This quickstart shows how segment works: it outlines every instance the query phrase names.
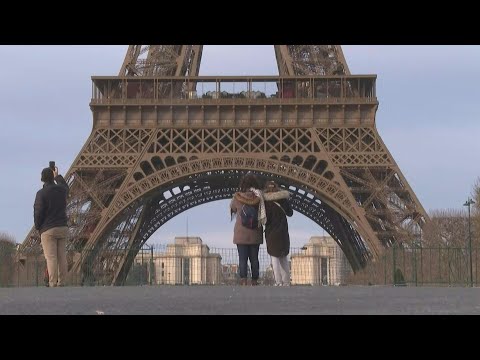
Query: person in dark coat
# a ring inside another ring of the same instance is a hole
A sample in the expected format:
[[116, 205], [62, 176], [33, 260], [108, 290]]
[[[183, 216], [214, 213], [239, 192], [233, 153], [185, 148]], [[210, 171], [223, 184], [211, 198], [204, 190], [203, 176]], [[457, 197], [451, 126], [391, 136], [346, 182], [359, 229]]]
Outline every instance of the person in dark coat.
[[[263, 243], [263, 225], [265, 221], [265, 212], [262, 195], [259, 189], [260, 187], [257, 179], [254, 175], [249, 173], [242, 178], [239, 186], [240, 192], [235, 193], [230, 205], [231, 216], [236, 215], [233, 238], [233, 242], [237, 247], [239, 259], [240, 285], [247, 285], [248, 263], [250, 260], [252, 281], [252, 286], [258, 285], [259, 273], [259, 261], [258, 256], [260, 244]], [[258, 227], [254, 229], [246, 228], [242, 223], [240, 215], [245, 204], [253, 206], [258, 209]]]
[[290, 286], [290, 269], [287, 256], [290, 250], [290, 242], [287, 218], [293, 216], [293, 211], [289, 202], [289, 192], [280, 188], [274, 181], [267, 182], [263, 197], [264, 197], [267, 221], [265, 228], [265, 236], [267, 247], [267, 252], [271, 257], [275, 280], [275, 286]]
[[43, 188], [37, 192], [34, 205], [34, 222], [36, 230], [40, 233], [42, 247], [46, 258], [49, 284], [50, 287], [63, 286], [65, 285], [68, 269], [66, 249], [66, 243], [68, 235], [68, 220], [66, 212], [67, 199], [69, 188], [64, 178], [58, 174], [58, 168], [53, 169], [47, 168], [43, 169], [41, 175], [41, 181], [44, 182]]

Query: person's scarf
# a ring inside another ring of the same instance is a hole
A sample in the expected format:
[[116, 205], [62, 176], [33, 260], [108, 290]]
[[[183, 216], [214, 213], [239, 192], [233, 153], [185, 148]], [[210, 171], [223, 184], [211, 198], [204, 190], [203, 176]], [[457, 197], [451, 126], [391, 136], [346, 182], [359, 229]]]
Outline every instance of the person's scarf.
[[251, 200], [248, 200], [243, 197], [240, 197], [238, 192], [236, 195], [237, 199], [243, 203], [250, 205], [258, 205], [258, 221], [259, 227], [265, 226], [267, 219], [265, 205], [265, 201], [272, 201], [284, 199], [288, 199], [290, 197], [290, 193], [288, 191], [284, 190], [274, 192], [270, 192], [264, 193], [263, 191], [253, 188], [248, 189], [255, 194], [256, 198]]
[[258, 219], [258, 226], [261, 227], [265, 225], [267, 221], [267, 219], [264, 201], [263, 192], [260, 190], [252, 188], [250, 188], [250, 192], [251, 190], [259, 199]]
[[267, 220], [266, 215], [265, 206], [263, 198], [263, 192], [260, 190], [254, 188], [250, 188], [249, 191], [256, 195], [252, 198], [247, 198], [241, 193], [237, 192], [233, 197], [243, 204], [246, 204], [252, 206], [258, 206], [258, 227], [261, 227], [265, 225]]
[[284, 190], [279, 190], [281, 191], [271, 192], [265, 192], [263, 193], [263, 197], [264, 201], [272, 201], [284, 199], [288, 199], [290, 197], [290, 193], [288, 191]]

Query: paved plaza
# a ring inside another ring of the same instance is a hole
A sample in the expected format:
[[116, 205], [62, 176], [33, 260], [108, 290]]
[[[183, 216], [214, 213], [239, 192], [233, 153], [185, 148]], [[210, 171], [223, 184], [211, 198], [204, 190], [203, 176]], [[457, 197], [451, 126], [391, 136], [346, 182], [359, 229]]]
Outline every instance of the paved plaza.
[[208, 286], [172, 287], [167, 286], [157, 287], [145, 286], [141, 287], [100, 287], [32, 288], [0, 288], [0, 314], [58, 314], [103, 315], [132, 314], [140, 315], [155, 314], [197, 314], [202, 315], [219, 314], [286, 314], [299, 315], [322, 314], [399, 314], [480, 314], [480, 288], [376, 287], [255, 287]]

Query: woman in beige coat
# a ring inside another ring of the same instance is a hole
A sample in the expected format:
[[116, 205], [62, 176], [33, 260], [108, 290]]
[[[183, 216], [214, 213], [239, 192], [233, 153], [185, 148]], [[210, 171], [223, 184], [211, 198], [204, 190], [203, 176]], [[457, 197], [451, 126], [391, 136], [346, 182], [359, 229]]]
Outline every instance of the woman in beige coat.
[[[259, 272], [259, 261], [258, 256], [260, 244], [263, 243], [263, 225], [265, 222], [265, 210], [259, 184], [255, 175], [249, 173], [243, 177], [239, 185], [240, 191], [235, 194], [230, 204], [231, 215], [236, 214], [236, 219], [233, 238], [233, 243], [237, 245], [239, 260], [240, 284], [247, 285], [248, 261], [250, 259], [252, 282], [250, 283], [254, 286], [258, 284]], [[258, 212], [258, 225], [254, 229], [242, 225], [241, 214], [245, 210], [244, 205], [249, 205], [255, 207]]]

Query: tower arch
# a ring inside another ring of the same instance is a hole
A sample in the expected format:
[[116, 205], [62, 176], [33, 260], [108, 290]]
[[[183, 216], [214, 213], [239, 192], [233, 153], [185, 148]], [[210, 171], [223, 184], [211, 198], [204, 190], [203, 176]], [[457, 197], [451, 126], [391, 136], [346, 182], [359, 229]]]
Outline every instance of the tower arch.
[[[118, 76], [92, 77], [92, 99], [90, 103], [93, 117], [93, 131], [66, 175], [71, 190], [68, 204], [72, 248], [81, 254], [69, 272], [73, 280], [87, 264], [100, 264], [114, 284], [120, 284], [125, 276], [131, 256], [147, 239], [149, 233], [173, 217], [201, 202], [231, 197], [239, 175], [251, 170], [263, 178], [275, 178], [294, 192], [294, 208], [327, 229], [341, 246], [354, 269], [362, 268], [370, 259], [378, 258], [384, 248], [395, 244], [414, 241], [429, 218], [377, 131], [376, 124], [377, 99], [375, 75], [351, 75], [340, 45], [274, 45], [280, 76], [198, 76], [203, 45], [130, 45]], [[37, 251], [40, 246], [39, 234], [32, 228], [20, 248], [21, 253]], [[242, 91], [235, 90], [235, 84], [241, 84]]]

